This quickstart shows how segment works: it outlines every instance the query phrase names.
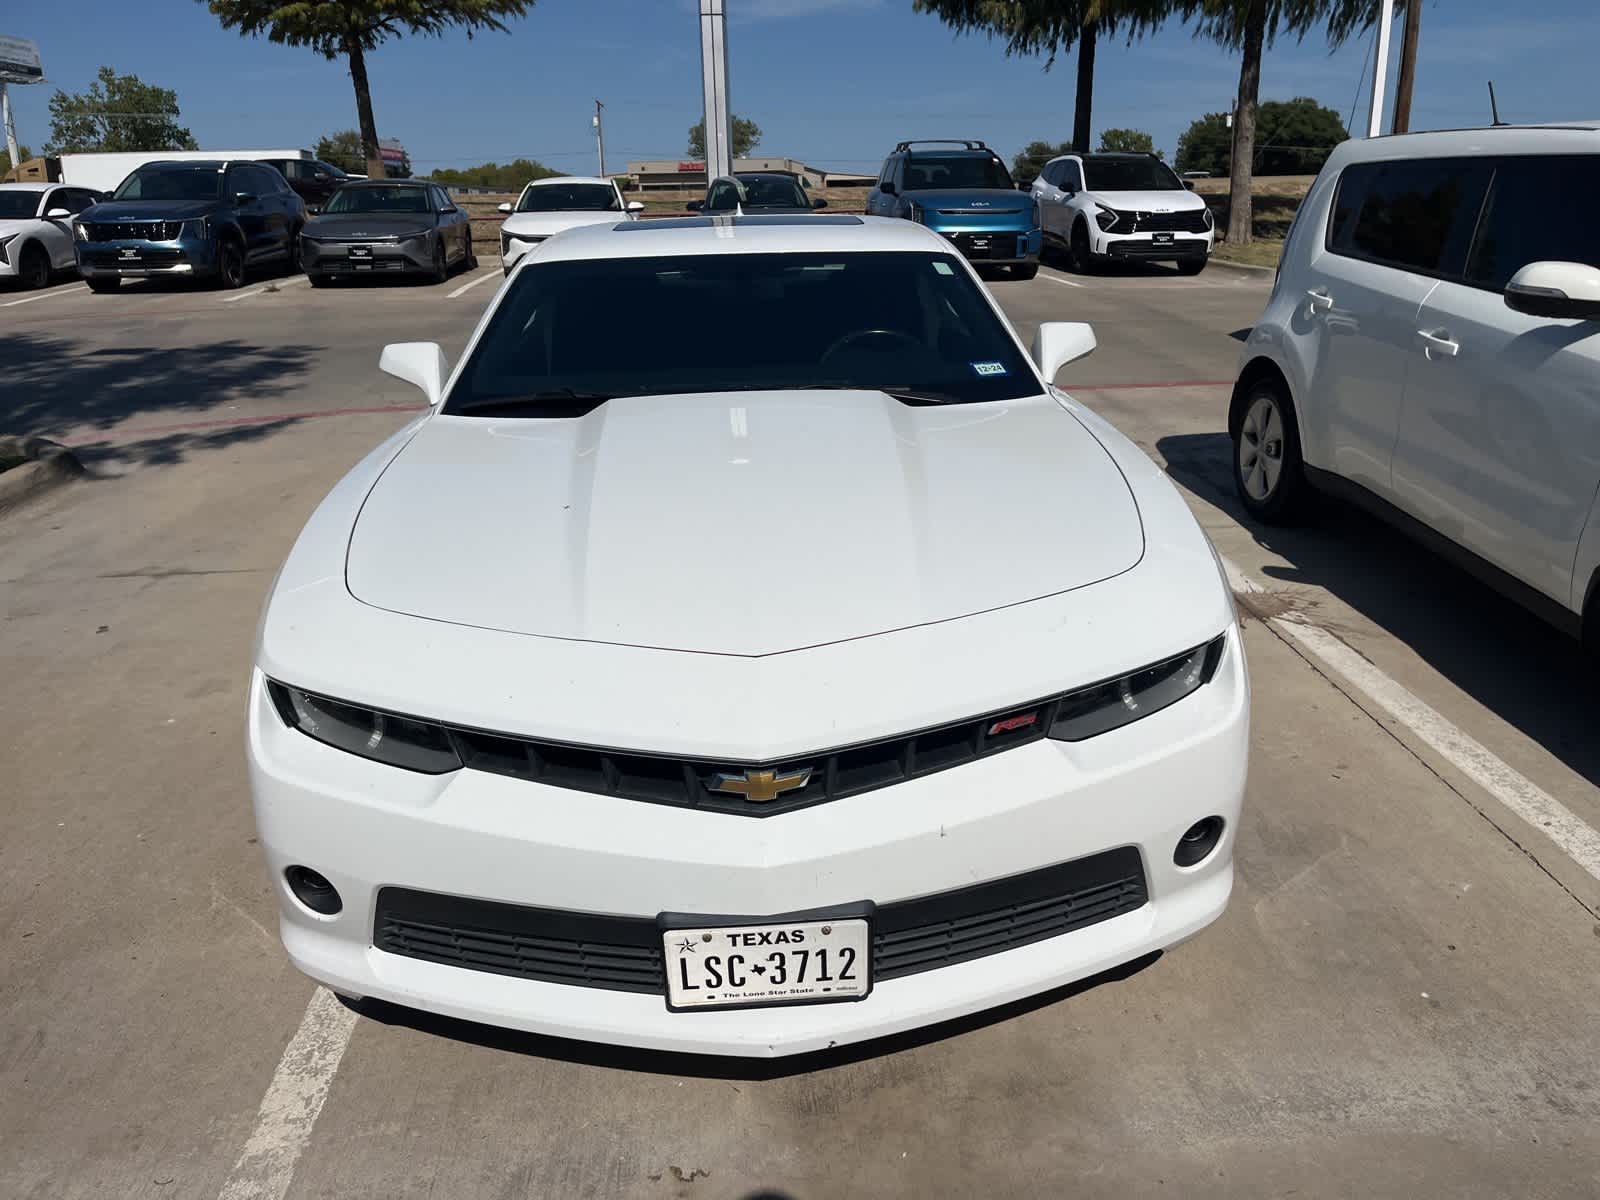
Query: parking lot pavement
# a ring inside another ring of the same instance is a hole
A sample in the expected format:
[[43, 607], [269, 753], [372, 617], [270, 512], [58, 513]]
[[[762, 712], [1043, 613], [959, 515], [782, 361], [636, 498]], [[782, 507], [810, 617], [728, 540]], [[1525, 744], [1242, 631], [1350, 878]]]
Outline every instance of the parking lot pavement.
[[98, 476], [0, 521], [0, 939], [0, 1195], [22, 1197], [748, 1196], [764, 1186], [788, 1195], [1321, 1195], [1592, 1196], [1600, 1187], [1595, 881], [1506, 804], [1509, 776], [1474, 774], [1365, 691], [1380, 683], [1281, 620], [1292, 615], [1355, 655], [1570, 814], [1595, 822], [1597, 774], [1573, 648], [1380, 527], [1337, 509], [1292, 535], [1249, 528], [1230, 503], [1223, 414], [1241, 330], [1259, 313], [1266, 282], [1213, 268], [1195, 280], [1144, 274], [994, 285], [1026, 336], [1044, 318], [1093, 321], [1101, 347], [1058, 381], [1124, 428], [1167, 468], [1240, 576], [1255, 698], [1252, 770], [1232, 906], [1218, 925], [1131, 976], [912, 1039], [771, 1067], [645, 1056], [502, 1034], [386, 1009], [359, 1018], [321, 1003], [283, 959], [245, 795], [241, 740], [243, 686], [260, 600], [304, 517], [337, 476], [416, 409], [414, 391], [374, 370], [382, 342], [430, 337], [456, 355], [494, 288], [462, 286], [279, 290], [223, 306], [217, 293], [59, 297], [0, 316], [3, 431], [48, 433], [87, 447]]

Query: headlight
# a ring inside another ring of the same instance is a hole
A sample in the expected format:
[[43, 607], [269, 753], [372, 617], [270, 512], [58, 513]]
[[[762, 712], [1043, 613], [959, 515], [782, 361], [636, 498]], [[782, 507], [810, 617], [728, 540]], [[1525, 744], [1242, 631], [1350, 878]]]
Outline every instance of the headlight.
[[425, 230], [421, 230], [399, 236], [397, 240], [403, 243], [413, 243], [427, 239], [430, 235], [431, 231]]
[[1226, 643], [1225, 634], [1200, 647], [1125, 676], [1066, 695], [1059, 700], [1047, 735], [1053, 739], [1076, 742], [1122, 727], [1171, 705], [1209, 682], [1216, 670]]
[[21, 234], [0, 237], [0, 264], [8, 264], [9, 260], [7, 248], [9, 243]]
[[1102, 206], [1095, 212], [1095, 219], [1097, 224], [1102, 231], [1111, 231], [1116, 227], [1122, 215], [1115, 210]]
[[283, 722], [316, 740], [359, 756], [407, 770], [428, 774], [440, 774], [459, 769], [463, 766], [448, 734], [442, 727], [335, 701], [270, 681], [267, 688]]
[[501, 231], [500, 238], [502, 257], [505, 257], [509, 252], [513, 236]]
[[89, 242], [88, 226], [83, 222], [79, 221], [74, 223], [74, 234], [75, 240], [82, 242]]
[[1208, 205], [1202, 209], [1203, 217], [1203, 224], [1205, 229], [1210, 230], [1214, 228], [1214, 217]]
[[1042, 228], [1042, 221], [1041, 208], [1037, 199], [1035, 199], [1032, 206], [1032, 224], [1034, 228]]
[[912, 221], [925, 224], [925, 211], [922, 205], [914, 201], [908, 203], [907, 215]]
[[209, 218], [202, 217], [184, 221], [180, 226], [179, 236], [203, 240], [209, 237], [210, 229]]

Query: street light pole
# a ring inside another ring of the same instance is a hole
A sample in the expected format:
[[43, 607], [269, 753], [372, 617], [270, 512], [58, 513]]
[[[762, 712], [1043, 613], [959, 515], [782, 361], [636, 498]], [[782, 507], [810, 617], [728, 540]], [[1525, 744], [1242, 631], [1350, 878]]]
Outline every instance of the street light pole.
[[595, 108], [595, 114], [593, 120], [597, 141], [598, 165], [598, 173], [600, 177], [606, 177], [605, 156], [603, 133], [602, 111], [604, 106], [599, 99], [594, 100]]
[[1393, 10], [1393, 0], [1381, 0], [1377, 32], [1377, 39], [1371, 104], [1369, 110], [1368, 138], [1380, 136], [1384, 106]]
[[731, 114], [729, 107], [725, 0], [699, 0], [699, 10], [704, 98], [704, 115], [707, 180], [732, 174]]

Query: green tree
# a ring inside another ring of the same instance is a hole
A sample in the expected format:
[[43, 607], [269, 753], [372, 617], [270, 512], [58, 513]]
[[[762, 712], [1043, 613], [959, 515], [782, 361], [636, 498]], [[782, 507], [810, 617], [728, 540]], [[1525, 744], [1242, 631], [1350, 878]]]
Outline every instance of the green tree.
[[[746, 156], [759, 145], [762, 135], [761, 129], [754, 121], [734, 114], [731, 121], [732, 157], [736, 159]], [[705, 123], [703, 119], [689, 128], [687, 155], [693, 159], [705, 159]]]
[[1155, 150], [1151, 135], [1141, 130], [1116, 128], [1101, 131], [1099, 152], [1121, 152], [1154, 154], [1160, 158], [1164, 158], [1164, 153]]
[[1225, 113], [1218, 112], [1206, 114], [1194, 121], [1179, 138], [1176, 157], [1176, 169], [1180, 172], [1202, 171], [1212, 175], [1226, 175], [1229, 170], [1232, 136]]
[[317, 158], [339, 167], [347, 172], [360, 173], [364, 170], [365, 161], [360, 134], [354, 130], [343, 130], [322, 136], [316, 144], [314, 152]]
[[180, 114], [175, 91], [147, 84], [134, 75], [118, 75], [110, 66], [101, 66], [95, 81], [84, 93], [69, 94], [57, 89], [48, 102], [52, 135], [44, 150], [49, 155], [83, 152], [103, 152], [193, 150], [199, 147], [188, 129], [177, 123]]
[[225, 27], [249, 36], [265, 36], [274, 43], [310, 48], [330, 61], [343, 56], [348, 62], [356, 98], [358, 120], [367, 174], [374, 179], [384, 176], [366, 66], [366, 55], [391, 38], [409, 34], [439, 36], [452, 27], [464, 27], [470, 36], [480, 30], [506, 31], [505, 19], [524, 16], [535, 0], [323, 0], [315, 3], [304, 0], [201, 0]]
[[[0, 145], [0, 177], [10, 171], [14, 165], [11, 161], [9, 151], [4, 145]], [[33, 155], [29, 147], [24, 144], [19, 144], [20, 161], [25, 162], [31, 159]]]
[[[914, 10], [936, 15], [959, 34], [974, 33], [1004, 39], [1007, 56], [1047, 54], [1046, 71], [1053, 65], [1057, 54], [1077, 48], [1077, 72], [1072, 146], [1086, 152], [1090, 146], [1094, 61], [1098, 36], [1114, 34], [1120, 26], [1128, 29], [1131, 38], [1155, 28], [1178, 0], [914, 0]], [[1125, 19], [1130, 11], [1138, 18], [1129, 24]]]
[[[1306, 96], [1286, 101], [1269, 101], [1259, 104], [1252, 175], [1315, 174], [1334, 148], [1349, 136], [1337, 112]], [[1229, 175], [1231, 167], [1231, 132], [1227, 129], [1225, 113], [1208, 113], [1191, 124], [1179, 140], [1178, 167], [1180, 171], [1202, 170], [1214, 175]]]
[[1029, 143], [1025, 149], [1013, 157], [1012, 164], [1012, 173], [1015, 180], [1020, 183], [1031, 183], [1051, 159], [1075, 151], [1072, 142], [1051, 143], [1046, 141], [1037, 140]]
[[505, 192], [519, 192], [529, 181], [563, 174], [534, 160], [520, 158], [504, 165], [491, 162], [478, 166], [460, 169], [441, 169], [433, 171], [429, 177], [434, 182], [456, 186], [482, 187]]

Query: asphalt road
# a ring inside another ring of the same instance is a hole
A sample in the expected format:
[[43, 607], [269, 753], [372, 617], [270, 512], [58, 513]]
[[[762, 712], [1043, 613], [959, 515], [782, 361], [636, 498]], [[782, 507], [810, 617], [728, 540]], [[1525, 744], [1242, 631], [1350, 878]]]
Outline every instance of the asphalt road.
[[386, 1009], [358, 1019], [285, 963], [250, 815], [242, 761], [243, 692], [260, 601], [300, 525], [330, 484], [420, 404], [416, 391], [375, 371], [383, 342], [426, 338], [458, 354], [500, 275], [490, 266], [444, 285], [313, 290], [293, 279], [232, 294], [134, 288], [103, 298], [68, 283], [36, 296], [0, 295], [0, 433], [44, 433], [77, 446], [96, 476], [0, 520], [0, 1197], [13, 1198], [473, 1197], [1204, 1196], [1592, 1196], [1600, 1191], [1600, 880], [1585, 856], [1600, 820], [1593, 677], [1569, 642], [1379, 525], [1334, 505], [1301, 531], [1253, 528], [1232, 503], [1223, 415], [1239, 342], [1265, 301], [1266, 279], [1214, 268], [1195, 279], [1148, 273], [994, 285], [1026, 338], [1043, 318], [1093, 321], [1101, 348], [1058, 380], [1119, 425], [1166, 468], [1236, 571], [1256, 699], [1252, 769], [1233, 904], [1219, 924], [1140, 971], [960, 1025], [823, 1059], [761, 1064], [669, 1058], [521, 1037]]

